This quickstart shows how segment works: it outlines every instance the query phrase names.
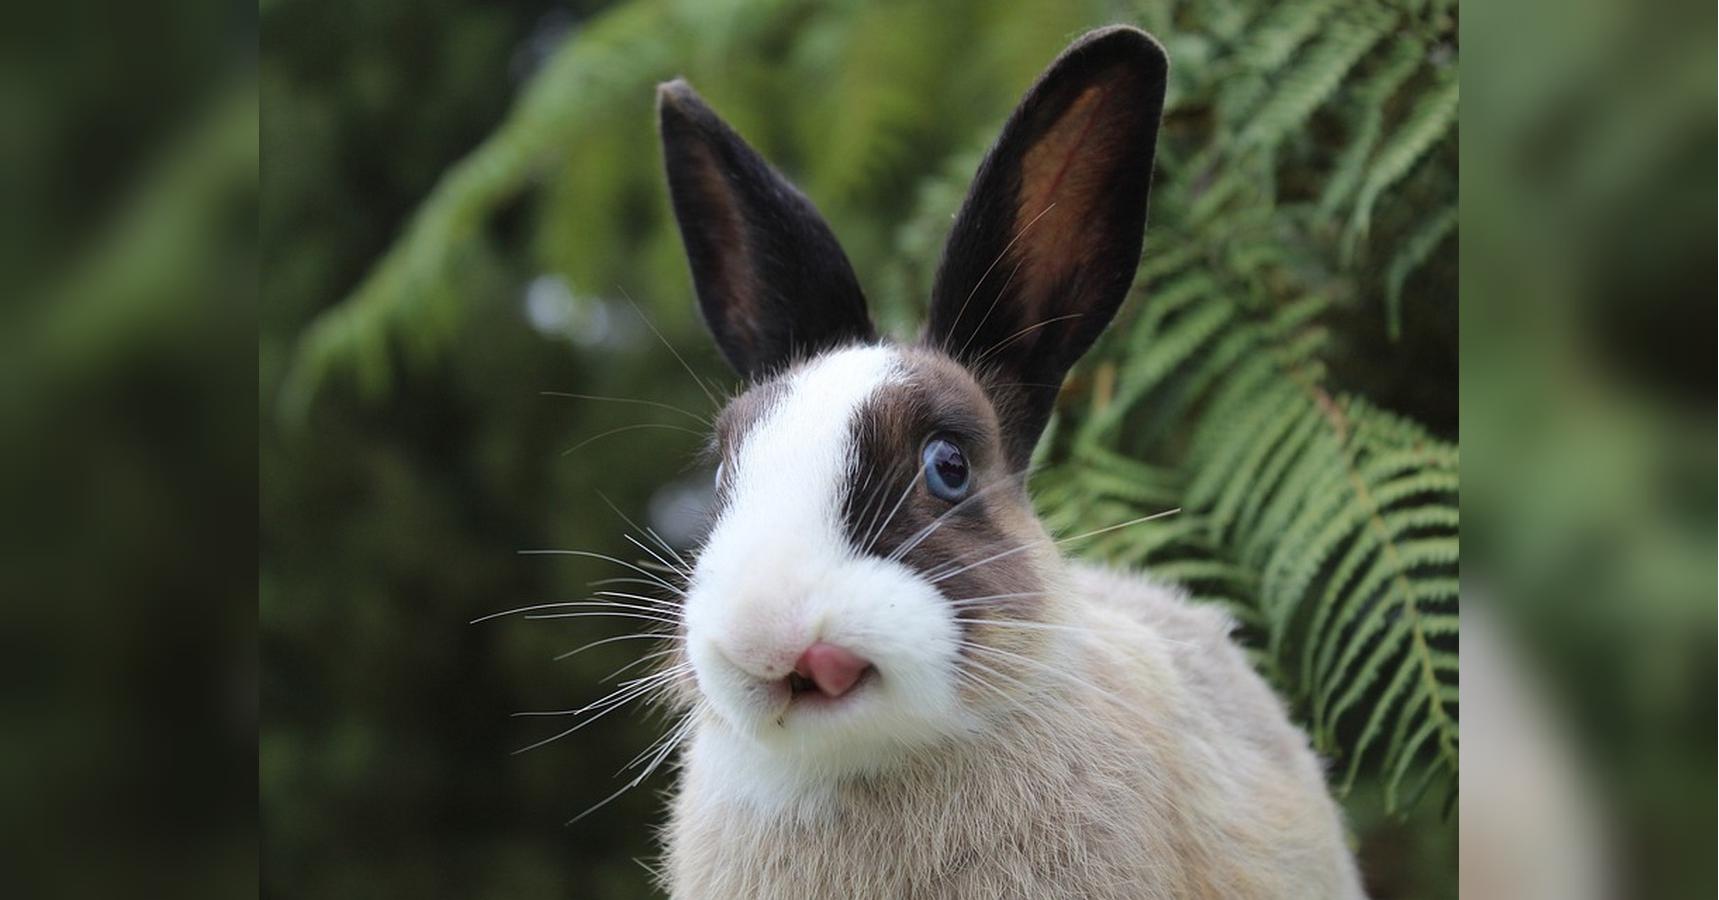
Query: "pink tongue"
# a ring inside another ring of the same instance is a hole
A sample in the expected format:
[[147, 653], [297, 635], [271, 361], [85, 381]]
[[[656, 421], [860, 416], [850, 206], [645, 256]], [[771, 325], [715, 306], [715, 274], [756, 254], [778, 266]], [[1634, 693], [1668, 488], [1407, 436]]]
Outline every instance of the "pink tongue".
[[814, 682], [822, 693], [833, 698], [842, 696], [849, 691], [871, 665], [868, 661], [845, 649], [830, 643], [818, 642], [804, 651], [795, 664], [795, 673]]

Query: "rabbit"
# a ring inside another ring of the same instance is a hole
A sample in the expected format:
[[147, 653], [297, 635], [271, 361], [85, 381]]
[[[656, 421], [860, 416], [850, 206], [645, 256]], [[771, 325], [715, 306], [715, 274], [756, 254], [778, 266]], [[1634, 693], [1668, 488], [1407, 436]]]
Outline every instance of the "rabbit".
[[711, 450], [719, 461], [711, 524], [684, 586], [670, 658], [673, 702], [685, 716], [660, 880], [675, 898], [1361, 898], [1364, 892], [1318, 760], [1273, 693], [1230, 640], [1231, 621], [1167, 583], [1064, 559], [1034, 512], [1026, 488], [1028, 463], [1068, 371], [1111, 320], [1127, 293], [1140, 257], [1167, 72], [1166, 53], [1148, 33], [1116, 25], [1076, 39], [1028, 91], [979, 168], [945, 246], [922, 338], [911, 344], [880, 338], [851, 265], [814, 205], [749, 146], [682, 80], [657, 89], [667, 182], [703, 319], [745, 387], [717, 416]]

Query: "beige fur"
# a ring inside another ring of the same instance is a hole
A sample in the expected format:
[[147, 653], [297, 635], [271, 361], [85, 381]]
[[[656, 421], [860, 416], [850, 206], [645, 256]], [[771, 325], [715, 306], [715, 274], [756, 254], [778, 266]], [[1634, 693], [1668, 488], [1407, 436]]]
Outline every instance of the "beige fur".
[[[1363, 896], [1338, 815], [1307, 742], [1228, 636], [1227, 617], [1146, 580], [1090, 567], [1050, 563], [1058, 588], [1044, 618], [1067, 628], [1036, 631], [1041, 638], [1013, 651], [1032, 659], [971, 696], [998, 710], [981, 733], [917, 753], [894, 767], [835, 785], [827, 796], [779, 807], [740, 800], [730, 784], [742, 774], [706, 763], [696, 748], [685, 756], [666, 839], [665, 887], [681, 900], [734, 898], [1350, 898]], [[713, 740], [719, 721], [700, 721], [694, 742]]]

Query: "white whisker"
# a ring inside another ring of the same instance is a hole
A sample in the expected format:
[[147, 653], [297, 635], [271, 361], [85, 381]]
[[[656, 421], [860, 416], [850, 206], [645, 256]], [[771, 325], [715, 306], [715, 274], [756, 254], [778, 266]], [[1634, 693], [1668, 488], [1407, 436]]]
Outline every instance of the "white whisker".
[[1031, 592], [1021, 592], [997, 594], [974, 597], [961, 598], [949, 601], [949, 605], [957, 609], [961, 609], [981, 605], [987, 602], [1009, 599], [1045, 596], [1045, 591], [1033, 591]]
[[511, 717], [554, 717], [580, 714], [620, 702], [624, 702], [648, 692], [654, 687], [659, 687], [684, 671], [690, 671], [690, 665], [678, 666], [622, 683], [617, 689], [597, 700], [576, 708], [561, 710], [515, 712]]
[[960, 641], [961, 646], [976, 653], [985, 653], [1000, 661], [1011, 661], [1027, 665], [1053, 678], [1061, 680], [1071, 686], [1090, 692], [1093, 696], [1104, 698], [1121, 705], [1121, 700], [1111, 692], [1102, 689], [1068, 672], [1027, 656], [969, 641]]
[[958, 359], [963, 357], [972, 341], [982, 330], [989, 318], [994, 312], [998, 304], [1026, 262], [1026, 258], [1024, 256], [1014, 267], [1006, 280], [993, 299], [985, 314], [969, 334], [959, 351], [953, 355]]
[[720, 409], [722, 405], [704, 382], [676, 349], [656, 327], [639, 305], [620, 284], [617, 288], [641, 320], [664, 345], [705, 395], [714, 409]]
[[611, 611], [576, 611], [572, 612], [538, 613], [525, 615], [526, 620], [539, 620], [573, 618], [624, 618], [648, 621], [671, 625], [679, 625], [678, 620], [631, 612]]
[[685, 735], [671, 741], [665, 742], [649, 764], [633, 779], [595, 805], [569, 820], [566, 825], [571, 826], [638, 785], [655, 772], [660, 765], [685, 739]]
[[665, 649], [651, 652], [627, 663], [599, 679], [597, 684], [604, 684], [614, 679], [624, 672], [652, 660], [678, 652], [679, 648], [670, 647]]
[[678, 618], [680, 611], [680, 604], [670, 601], [638, 594], [616, 591], [598, 591], [593, 594], [597, 597], [626, 599], [644, 602], [665, 613], [674, 613]]
[[654, 551], [630, 535], [623, 535], [624, 538], [645, 552], [658, 562], [684, 577], [690, 577], [692, 567], [665, 541], [651, 529], [642, 527], [616, 505], [601, 491], [597, 491], [597, 496], [630, 527], [646, 533], [655, 539], [669, 555], [679, 561], [680, 566], [676, 567]]
[[[655, 587], [667, 587], [663, 582], [623, 576], [595, 580], [587, 583], [587, 586], [592, 587], [615, 584], [631, 584]], [[679, 596], [685, 597], [685, 591], [678, 588], [668, 587], [674, 593]]]
[[[518, 755], [543, 746], [568, 736], [619, 709], [623, 708], [628, 704], [624, 701], [615, 702], [595, 714], [552, 736], [513, 751], [513, 755]], [[632, 689], [644, 693], [648, 688], [641, 690], [636, 687]]]
[[968, 503], [974, 502], [993, 491], [1003, 487], [1017, 484], [1019, 479], [1024, 478], [1034, 467], [1030, 465], [1016, 472], [1010, 473], [998, 481], [959, 501], [941, 514], [919, 532], [903, 542], [887, 556], [889, 561], [899, 561], [937, 530]]
[[665, 423], [637, 423], [612, 428], [580, 442], [562, 452], [561, 456], [565, 457], [590, 444], [608, 437], [623, 433], [640, 430], [671, 430], [700, 437], [704, 436], [702, 432], [676, 425]]
[[[934, 584], [963, 573], [972, 569], [1036, 547], [1042, 542], [1034, 541], [1006, 550], [930, 579], [930, 583]], [[1180, 507], [1169, 510], [1066, 538], [1052, 541], [1053, 546], [1087, 538], [1172, 515], [1181, 512]]]
[[639, 565], [611, 556], [590, 551], [557, 549], [529, 549], [516, 551], [519, 555], [565, 555], [596, 559], [623, 566], [653, 580], [657, 585], [677, 593], [684, 593], [672, 584]]
[[[1024, 225], [1004, 247], [975, 283], [973, 287], [958, 309], [957, 314], [949, 327], [948, 337], [952, 338], [957, 331], [961, 319], [967, 306], [994, 269], [1006, 256], [1009, 251], [1034, 224], [1045, 216], [1057, 204], [1053, 202]], [[946, 341], [942, 348], [947, 351]]]
[[708, 427], [712, 426], [711, 420], [676, 405], [645, 399], [604, 396], [570, 392], [545, 390], [538, 393], [542, 396], [638, 405], [675, 412], [688, 417]]
[[908, 497], [917, 485], [919, 480], [915, 477], [909, 477], [904, 490], [889, 513], [877, 527], [874, 533], [868, 533], [868, 539], [864, 545], [866, 554], [870, 552], [873, 546], [886, 530]]
[[615, 636], [591, 642], [561, 654], [554, 657], [554, 661], [560, 661], [568, 658], [590, 649], [607, 644], [627, 640], [640, 640], [647, 639], [677, 641], [685, 641], [684, 637], [670, 633], [652, 633], [637, 633]]

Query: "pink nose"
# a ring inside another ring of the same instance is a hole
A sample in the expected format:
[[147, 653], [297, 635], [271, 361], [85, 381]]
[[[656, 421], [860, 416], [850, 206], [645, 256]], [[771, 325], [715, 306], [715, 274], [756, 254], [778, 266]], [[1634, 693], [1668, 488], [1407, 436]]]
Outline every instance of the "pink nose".
[[794, 670], [796, 674], [813, 682], [822, 693], [830, 697], [839, 697], [847, 693], [871, 666], [870, 662], [841, 647], [825, 642], [817, 642], [805, 650], [797, 660]]

